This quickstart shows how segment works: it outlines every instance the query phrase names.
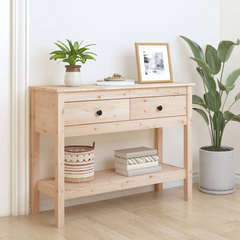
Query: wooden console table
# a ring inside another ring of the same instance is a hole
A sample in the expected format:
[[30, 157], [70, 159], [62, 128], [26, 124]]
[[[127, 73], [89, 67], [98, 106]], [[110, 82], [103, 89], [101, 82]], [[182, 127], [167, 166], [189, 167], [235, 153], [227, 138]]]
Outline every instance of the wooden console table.
[[[64, 226], [64, 200], [114, 191], [155, 184], [155, 191], [162, 191], [162, 183], [165, 182], [184, 179], [184, 200], [189, 201], [192, 197], [192, 86], [195, 84], [187, 83], [176, 83], [146, 84], [136, 84], [133, 86], [127, 86], [101, 87], [94, 85], [82, 85], [78, 87], [54, 86], [46, 86], [30, 87], [31, 91], [31, 214], [39, 214], [39, 192], [43, 193], [55, 198], [55, 226], [59, 228]], [[113, 170], [95, 171], [95, 178], [92, 182], [86, 183], [64, 183], [64, 137], [70, 137], [115, 132], [145, 129], [151, 128], [155, 128], [155, 146], [158, 150], [159, 157], [162, 168], [162, 172], [131, 177], [127, 177], [116, 174]], [[162, 158], [162, 127], [184, 125], [184, 169], [163, 163]], [[39, 179], [39, 133], [53, 136], [55, 140], [55, 178], [45, 179]]]

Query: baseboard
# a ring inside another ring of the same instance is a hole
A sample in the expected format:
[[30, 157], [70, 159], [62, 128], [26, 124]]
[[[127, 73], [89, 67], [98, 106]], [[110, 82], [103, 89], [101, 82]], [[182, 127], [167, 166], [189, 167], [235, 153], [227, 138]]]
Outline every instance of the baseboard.
[[[149, 186], [141, 187], [137, 188], [124, 190], [115, 192], [113, 192], [91, 196], [73, 199], [67, 200], [65, 202], [65, 206], [67, 207], [82, 204], [99, 201], [109, 199], [126, 196], [136, 194], [154, 191], [154, 187], [155, 186], [151, 185]], [[40, 212], [54, 209], [54, 199], [51, 197], [47, 195], [40, 193]], [[183, 180], [177, 180], [179, 181], [168, 182], [163, 184], [163, 188], [165, 189], [170, 188], [181, 186], [183, 185]], [[196, 173], [193, 173], [193, 183], [197, 183], [198, 181], [198, 172], [194, 172]], [[240, 176], [239, 179], [240, 181]]]

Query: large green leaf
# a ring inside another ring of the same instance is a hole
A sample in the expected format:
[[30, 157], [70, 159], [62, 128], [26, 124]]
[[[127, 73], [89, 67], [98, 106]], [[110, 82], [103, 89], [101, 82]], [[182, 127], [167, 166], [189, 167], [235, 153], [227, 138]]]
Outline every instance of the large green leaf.
[[204, 75], [207, 79], [211, 77], [211, 70], [208, 64], [203, 60], [198, 58], [193, 58], [191, 57], [189, 58], [197, 62], [199, 66], [203, 71]]
[[228, 86], [232, 86], [234, 85], [237, 78], [239, 77], [240, 73], [240, 68], [238, 69], [237, 69], [231, 73], [229, 75], [227, 78], [225, 85]]
[[207, 45], [206, 48], [205, 55], [206, 61], [210, 68], [213, 75], [214, 75], [218, 74], [221, 68], [221, 62], [218, 57], [217, 54], [217, 50], [213, 47], [211, 45]]
[[204, 95], [204, 99], [206, 104], [211, 111], [215, 112], [219, 111], [219, 110], [221, 106], [221, 100], [220, 96], [218, 92], [216, 92], [214, 98], [209, 92], [205, 94]]
[[200, 46], [195, 42], [186, 37], [182, 36], [179, 36], [187, 42], [191, 49], [195, 58], [204, 59], [204, 55], [202, 50]]
[[217, 53], [219, 58], [221, 62], [226, 62], [229, 58], [235, 46], [235, 45], [239, 45], [240, 41], [239, 40], [239, 38], [236, 43], [235, 43], [231, 41], [221, 41], [218, 46], [218, 50]]
[[208, 126], [209, 124], [209, 120], [206, 114], [203, 110], [195, 108], [192, 109], [194, 110], [200, 114], [203, 118], [207, 124]]
[[240, 122], [240, 115], [236, 115], [229, 111], [225, 111], [223, 115], [226, 120], [229, 121], [235, 121]]
[[204, 102], [202, 98], [196, 95], [192, 95], [192, 103], [195, 104], [199, 105], [205, 108], [209, 108], [207, 106]]
[[213, 118], [213, 125], [215, 130], [217, 130], [217, 126], [219, 127], [218, 129], [222, 131], [224, 128], [225, 124], [225, 120], [222, 112], [220, 111], [216, 111], [218, 112], [214, 113]]
[[213, 78], [211, 77], [208, 79], [203, 76], [202, 78], [209, 92], [213, 98], [215, 97], [216, 93], [216, 84]]

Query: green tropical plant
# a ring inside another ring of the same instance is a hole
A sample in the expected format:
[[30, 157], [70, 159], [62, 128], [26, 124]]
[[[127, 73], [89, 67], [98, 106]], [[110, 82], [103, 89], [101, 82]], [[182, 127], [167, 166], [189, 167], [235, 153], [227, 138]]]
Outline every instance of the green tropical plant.
[[223, 75], [225, 64], [228, 60], [235, 46], [240, 44], [239, 38], [235, 43], [231, 41], [221, 41], [219, 44], [217, 49], [210, 45], [206, 45], [205, 56], [200, 46], [195, 42], [183, 36], [179, 36], [187, 42], [191, 49], [193, 53], [194, 57], [189, 57], [198, 64], [196, 69], [202, 80], [204, 89], [204, 93], [203, 98], [194, 94], [192, 98], [192, 103], [201, 107], [202, 108], [192, 108], [202, 116], [206, 123], [208, 127], [212, 146], [217, 147], [215, 148], [221, 147], [223, 134], [226, 126], [230, 121], [240, 122], [240, 114], [236, 115], [231, 112], [230, 110], [235, 103], [240, 99], [240, 92], [236, 95], [235, 100], [228, 109], [225, 109], [225, 104], [230, 92], [234, 89], [236, 81], [240, 74], [240, 68], [236, 70], [229, 74], [224, 84], [223, 81]]
[[83, 42], [82, 40], [80, 44], [76, 41], [73, 45], [72, 41], [71, 41], [67, 39], [67, 40], [69, 47], [67, 45], [60, 41], [58, 41], [55, 43], [54, 44], [58, 46], [60, 50], [57, 50], [50, 53], [51, 56], [50, 59], [51, 60], [63, 59], [59, 61], [70, 63], [69, 64], [72, 66], [76, 65], [77, 62], [82, 62], [83, 64], [88, 60], [86, 59], [96, 60], [92, 55], [98, 56], [95, 53], [87, 51], [90, 49], [88, 47], [96, 44], [90, 44], [83, 47], [80, 47], [82, 43]]

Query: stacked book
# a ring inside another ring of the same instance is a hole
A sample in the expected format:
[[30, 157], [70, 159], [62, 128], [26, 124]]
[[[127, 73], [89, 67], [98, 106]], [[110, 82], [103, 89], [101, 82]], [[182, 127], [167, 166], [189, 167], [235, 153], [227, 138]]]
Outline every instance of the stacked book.
[[144, 174], [152, 173], [156, 172], [160, 172], [162, 169], [158, 162], [159, 158], [157, 154], [157, 150], [155, 149], [144, 147], [139, 147], [137, 148], [133, 148], [117, 150], [114, 151], [115, 159], [115, 169], [116, 173], [126, 176], [134, 176]]

